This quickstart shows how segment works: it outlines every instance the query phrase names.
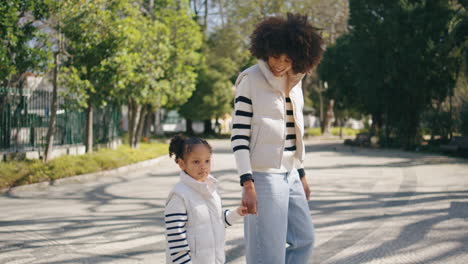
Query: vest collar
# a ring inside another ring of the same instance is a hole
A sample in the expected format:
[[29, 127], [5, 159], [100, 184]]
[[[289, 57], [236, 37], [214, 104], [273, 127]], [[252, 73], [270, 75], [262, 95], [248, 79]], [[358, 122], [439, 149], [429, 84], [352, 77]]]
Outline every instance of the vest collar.
[[260, 70], [268, 83], [271, 87], [279, 91], [284, 94], [285, 93], [284, 89], [286, 88], [281, 85], [284, 83], [282, 79], [284, 77], [278, 77], [274, 76], [270, 69], [266, 61], [260, 59], [259, 61], [258, 59], [258, 63]]
[[[258, 65], [263, 75], [270, 86], [275, 89], [280, 91], [281, 93], [286, 94], [285, 89], [287, 89], [286, 87], [282, 87], [284, 83], [286, 83], [288, 87], [289, 89], [290, 87], [289, 93], [293, 92], [297, 87], [302, 87], [299, 85], [302, 79], [302, 78], [306, 75], [301, 73], [297, 74], [292, 74], [288, 72], [284, 77], [276, 77], [271, 71], [268, 65], [268, 63], [263, 60], [259, 59], [258, 61]], [[287, 78], [286, 82], [281, 78]]]
[[207, 195], [210, 196], [216, 191], [218, 184], [218, 180], [211, 175], [208, 175], [208, 176], [205, 182], [201, 182], [197, 181], [194, 179], [189, 175], [183, 171], [180, 174], [181, 181], [188, 186], [199, 193], [203, 195]]

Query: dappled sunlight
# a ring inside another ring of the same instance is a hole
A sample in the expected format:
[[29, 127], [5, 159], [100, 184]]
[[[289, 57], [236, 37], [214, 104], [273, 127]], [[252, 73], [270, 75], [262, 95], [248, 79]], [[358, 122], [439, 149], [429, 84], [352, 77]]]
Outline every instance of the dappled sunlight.
[[[464, 180], [468, 175], [468, 166], [455, 159], [436, 164], [428, 161], [440, 159], [433, 155], [412, 155], [402, 152], [401, 156], [392, 150], [387, 158], [382, 150], [364, 149], [367, 154], [359, 156], [333, 143], [318, 145], [319, 151], [307, 153], [305, 165], [312, 193], [309, 205], [316, 230], [315, 263], [442, 263], [455, 263], [464, 256], [468, 239], [468, 233], [459, 231], [468, 229], [466, 215], [462, 212], [468, 203], [468, 183]], [[104, 177], [95, 181], [58, 185], [24, 191], [12, 191], [0, 196], [1, 208], [11, 213], [0, 217], [1, 250], [0, 261], [30, 261], [36, 263], [147, 263], [150, 259], [164, 262], [165, 250], [164, 208], [167, 195], [170, 189], [178, 180], [178, 167], [171, 159], [165, 159], [156, 166], [113, 177]], [[214, 148], [214, 164], [212, 174], [218, 179], [224, 207], [233, 209], [240, 204], [241, 191], [232, 155], [223, 152], [230, 142], [224, 140]], [[243, 223], [239, 222], [227, 229], [226, 256], [229, 263], [244, 263]], [[307, 148], [314, 148], [315, 144], [309, 144]]]

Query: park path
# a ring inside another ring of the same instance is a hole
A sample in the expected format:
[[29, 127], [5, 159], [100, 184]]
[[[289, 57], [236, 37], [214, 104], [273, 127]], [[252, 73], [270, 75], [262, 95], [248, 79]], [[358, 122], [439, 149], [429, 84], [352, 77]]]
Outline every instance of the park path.
[[[350, 264], [367, 263], [390, 264], [423, 263], [468, 264], [468, 161], [432, 155], [405, 152], [394, 150], [379, 150], [348, 147], [337, 141], [308, 141], [305, 166], [312, 192], [312, 198], [309, 203], [316, 230], [316, 242], [314, 255], [311, 263]], [[165, 263], [163, 211], [165, 199], [169, 190], [178, 181], [178, 170], [175, 163], [166, 156], [156, 165], [131, 172], [119, 173], [96, 180], [33, 188], [15, 189], [0, 196], [0, 263], [33, 263], [44, 264], [73, 263]], [[214, 150], [213, 175], [219, 179], [224, 206], [234, 208], [240, 201], [240, 189], [228, 140], [212, 140]], [[241, 222], [228, 229], [226, 248], [228, 263], [236, 264], [245, 263], [244, 256], [243, 226]]]

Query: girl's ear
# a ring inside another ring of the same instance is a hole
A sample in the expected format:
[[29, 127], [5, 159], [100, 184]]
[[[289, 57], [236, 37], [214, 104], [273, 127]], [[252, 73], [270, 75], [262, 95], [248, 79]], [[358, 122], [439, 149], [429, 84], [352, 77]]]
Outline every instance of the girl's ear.
[[177, 161], [177, 163], [179, 166], [181, 170], [185, 170], [186, 166], [183, 159], [179, 158]]

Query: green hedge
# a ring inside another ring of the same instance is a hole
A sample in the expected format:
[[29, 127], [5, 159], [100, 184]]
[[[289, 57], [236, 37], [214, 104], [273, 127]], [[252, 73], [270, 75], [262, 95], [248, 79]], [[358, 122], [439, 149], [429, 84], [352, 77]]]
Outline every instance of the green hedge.
[[[343, 128], [342, 133], [343, 136], [354, 136], [359, 133], [363, 132], [367, 132], [367, 130], [365, 129], [357, 129], [347, 128]], [[306, 131], [306, 135], [311, 136], [320, 136], [321, 134], [321, 128], [308, 128]], [[340, 127], [332, 127], [331, 130], [331, 134], [334, 136], [339, 136]]]
[[107, 149], [102, 149], [94, 153], [76, 156], [63, 156], [55, 159], [46, 164], [43, 163], [39, 160], [15, 161], [9, 162], [0, 162], [0, 189], [16, 186], [53, 180], [71, 176], [107, 170], [162, 156], [168, 154], [168, 145], [161, 143], [141, 143], [139, 149], [133, 149], [126, 145], [122, 145], [117, 150]]

